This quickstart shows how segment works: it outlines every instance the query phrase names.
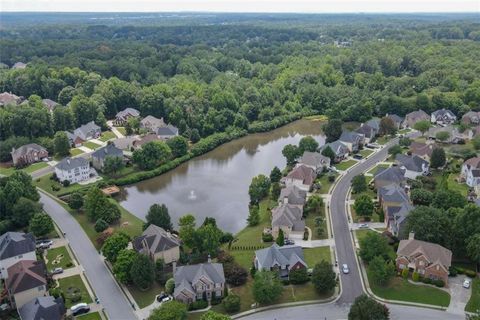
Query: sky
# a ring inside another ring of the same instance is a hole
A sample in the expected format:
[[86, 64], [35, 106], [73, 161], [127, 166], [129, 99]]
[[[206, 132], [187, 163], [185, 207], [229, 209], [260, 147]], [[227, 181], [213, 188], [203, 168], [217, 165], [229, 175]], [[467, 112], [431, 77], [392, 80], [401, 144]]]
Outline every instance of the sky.
[[0, 0], [0, 11], [40, 11], [73, 12], [172, 12], [187, 11], [210, 12], [278, 12], [313, 13], [346, 13], [363, 12], [382, 13], [403, 12], [407, 13], [420, 12], [476, 12], [480, 14], [480, 0], [135, 0]]

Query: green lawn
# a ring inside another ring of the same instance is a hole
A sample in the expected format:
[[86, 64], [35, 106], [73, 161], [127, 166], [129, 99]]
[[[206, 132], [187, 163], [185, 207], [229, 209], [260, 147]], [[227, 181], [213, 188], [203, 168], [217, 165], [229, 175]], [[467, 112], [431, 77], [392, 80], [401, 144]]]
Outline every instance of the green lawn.
[[102, 146], [100, 145], [90, 141], [87, 141], [82, 144], [83, 146], [93, 150], [95, 150], [100, 147]]
[[330, 246], [324, 246], [323, 247], [309, 248], [302, 250], [304, 251], [304, 255], [305, 261], [307, 264], [309, 268], [313, 268], [315, 265], [323, 260], [330, 262], [331, 262]]
[[127, 135], [126, 130], [124, 127], [117, 127], [117, 129], [121, 134], [125, 136]]
[[8, 167], [0, 166], [0, 175], [8, 176], [14, 173], [15, 172], [15, 168], [13, 167]]
[[[319, 214], [309, 214], [305, 220], [305, 225], [311, 229], [312, 233], [312, 240], [325, 239], [329, 238], [328, 237], [328, 233], [327, 228], [328, 228], [326, 219], [325, 218], [325, 206], [324, 206]], [[317, 228], [315, 224], [315, 218], [320, 215], [324, 218], [324, 223], [322, 224], [323, 230], [323, 236], [318, 236], [317, 232], [316, 231]]]
[[336, 181], [330, 182], [329, 180], [329, 176], [333, 175], [336, 177], [339, 175], [336, 173], [330, 173], [326, 174], [324, 173], [315, 181], [318, 183], [320, 183], [321, 188], [316, 192], [322, 194], [326, 194], [328, 193], [330, 188], [333, 184]]
[[359, 241], [365, 237], [368, 232], [374, 232], [372, 231], [367, 229], [364, 229], [360, 230], [355, 230], [356, 237], [358, 241]]
[[[369, 196], [373, 199], [376, 199], [377, 197], [377, 196], [376, 192], [369, 188], [367, 188], [367, 191], [362, 193], [356, 194], [352, 193], [351, 195], [351, 199], [355, 200], [356, 199], [360, 196], [365, 194]], [[367, 178], [369, 177], [366, 177], [367, 183], [368, 184], [369, 182]], [[372, 176], [371, 178], [373, 179]]]
[[99, 312], [94, 312], [90, 313], [75, 317], [75, 319], [82, 320], [100, 320], [102, 319]]
[[373, 150], [369, 149], [364, 149], [359, 152], [365, 159], [367, 157], [374, 152]]
[[234, 257], [235, 261], [241, 265], [243, 267], [249, 271], [252, 266], [253, 261], [255, 255], [254, 250], [233, 250], [228, 252]]
[[422, 285], [415, 285], [408, 282], [408, 281], [398, 277], [393, 278], [388, 285], [384, 287], [374, 284], [370, 275], [368, 275], [370, 287], [375, 295], [385, 299], [420, 303], [434, 305], [444, 307], [448, 307], [450, 300], [450, 295], [445, 291], [435, 288]]
[[27, 173], [31, 173], [46, 167], [48, 167], [48, 165], [47, 163], [42, 161], [43, 162], [38, 162], [31, 165], [23, 169], [21, 169]]
[[405, 134], [410, 132], [412, 130], [408, 128], [404, 128], [406, 129], [399, 130], [398, 133], [399, 134]]
[[383, 168], [387, 168], [391, 165], [385, 164], [379, 164], [377, 165], [368, 171], [368, 173], [374, 175], [377, 171], [378, 169]]
[[116, 136], [113, 132], [109, 131], [105, 131], [104, 133], [103, 131], [99, 139], [99, 140], [105, 142], [111, 139], [117, 138], [116, 137]]
[[468, 185], [465, 183], [459, 183], [455, 180], [458, 176], [458, 174], [450, 174], [448, 177], [447, 181], [449, 190], [454, 190], [459, 192], [464, 196], [466, 197], [468, 193], [469, 189]]
[[351, 160], [343, 161], [335, 165], [335, 169], [343, 171], [351, 167], [357, 163], [357, 161], [350, 159]]
[[138, 288], [134, 286], [130, 286], [127, 288], [140, 308], [143, 308], [153, 303], [155, 299], [155, 297], [163, 291], [165, 291], [164, 287], [159, 285], [156, 281], [154, 281], [149, 289], [144, 291], [138, 289]]
[[88, 188], [93, 185], [81, 185], [77, 183], [69, 185], [68, 187], [65, 187], [60, 183], [49, 178], [54, 174], [52, 172], [51, 174], [45, 175], [33, 181], [35, 186], [40, 188], [54, 195], [59, 196], [67, 194], [81, 189]]
[[72, 156], [76, 156], [85, 153], [80, 149], [76, 148], [72, 148], [70, 151], [70, 155]]
[[[69, 308], [73, 305], [80, 302], [89, 303], [93, 302], [80, 276], [78, 275], [69, 277], [63, 278], [58, 280], [59, 286], [64, 293], [66, 297], [65, 307]], [[68, 288], [73, 288], [81, 293], [81, 297], [80, 301], [76, 302], [72, 302], [68, 297]]]
[[471, 312], [475, 312], [480, 309], [480, 280], [477, 276], [477, 278], [473, 279], [472, 288], [472, 294], [466, 306], [465, 311]]
[[383, 137], [379, 137], [375, 142], [381, 145], [383, 145], [387, 143], [390, 139], [390, 138], [386, 136], [381, 136]]
[[[50, 271], [54, 269], [55, 268], [60, 267], [64, 269], [70, 268], [74, 266], [73, 263], [72, 259], [68, 252], [66, 247], [64, 245], [63, 247], [59, 247], [50, 249], [47, 250], [46, 258], [48, 262], [47, 263], [47, 270]], [[70, 264], [72, 264], [68, 267], [66, 266]]]
[[380, 218], [378, 214], [375, 212], [370, 216], [370, 220], [368, 221], [365, 220], [364, 217], [357, 217], [355, 210], [353, 207], [353, 205], [350, 206], [351, 211], [351, 215], [353, 220], [353, 222], [380, 222]]

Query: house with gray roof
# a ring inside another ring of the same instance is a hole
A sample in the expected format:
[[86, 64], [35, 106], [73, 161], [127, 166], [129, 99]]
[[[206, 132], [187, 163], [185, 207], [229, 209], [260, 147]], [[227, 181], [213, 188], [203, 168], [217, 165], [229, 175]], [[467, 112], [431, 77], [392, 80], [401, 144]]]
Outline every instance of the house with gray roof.
[[18, 311], [21, 320], [60, 320], [64, 319], [66, 312], [65, 306], [62, 297], [56, 298], [52, 296], [47, 296], [45, 297], [38, 297], [30, 301], [22, 306]]
[[467, 160], [462, 164], [461, 172], [461, 176], [464, 180], [465, 178], [465, 183], [470, 187], [475, 188], [477, 191], [480, 184], [480, 157], [474, 157]]
[[402, 127], [407, 128], [413, 128], [416, 123], [422, 121], [430, 121], [430, 117], [427, 113], [420, 109], [421, 110], [414, 111], [406, 115], [404, 120], [402, 124]]
[[278, 246], [275, 242], [271, 247], [262, 249], [255, 251], [255, 257], [254, 261], [255, 269], [261, 271], [278, 271], [280, 278], [288, 279], [290, 271], [309, 268], [305, 260], [302, 247], [295, 245]]
[[431, 121], [432, 123], [436, 123], [442, 125], [449, 125], [454, 123], [457, 119], [456, 115], [451, 111], [447, 109], [444, 108], [439, 110], [435, 111], [431, 114]]
[[140, 253], [147, 255], [154, 261], [161, 259], [167, 264], [169, 264], [180, 259], [180, 242], [178, 238], [169, 232], [160, 227], [153, 224], [151, 224], [143, 231], [142, 235], [133, 239], [132, 243], [133, 249]]
[[377, 135], [379, 133], [380, 129], [380, 119], [378, 118], [373, 118], [364, 123], [364, 125], [366, 125], [370, 127], [375, 131], [375, 135]]
[[5, 281], [5, 286], [11, 307], [19, 309], [24, 305], [35, 298], [45, 296], [47, 293], [47, 283], [46, 276], [47, 272], [43, 261], [29, 260], [21, 260], [8, 268], [7, 271], [9, 276]]
[[123, 151], [115, 146], [113, 143], [108, 143], [107, 145], [96, 150], [92, 153], [92, 163], [93, 167], [99, 170], [102, 170], [104, 166], [105, 162], [105, 160], [109, 157], [115, 157], [119, 158], [123, 160], [124, 158]]
[[412, 155], [416, 155], [427, 161], [429, 161], [432, 154], [433, 150], [436, 146], [435, 143], [425, 143], [413, 141], [410, 145], [409, 148], [410, 148], [410, 152]]
[[94, 121], [91, 121], [86, 124], [85, 124], [74, 130], [73, 135], [85, 141], [98, 138], [101, 134], [101, 128], [97, 125], [96, 125]]
[[279, 205], [284, 204], [288, 204], [302, 206], [306, 203], [307, 192], [295, 186], [290, 186], [288, 187], [282, 188], [280, 194], [278, 201]]
[[406, 170], [402, 169], [397, 166], [385, 168], [379, 168], [374, 175], [373, 181], [374, 185], [377, 190], [382, 187], [389, 185], [393, 183], [396, 183], [400, 185], [405, 185], [406, 180], [405, 173]]
[[58, 103], [50, 99], [42, 99], [42, 103], [45, 108], [47, 108], [50, 113], [54, 113], [53, 112], [57, 105], [59, 105]]
[[225, 279], [223, 265], [219, 263], [212, 263], [210, 257], [208, 261], [209, 262], [200, 264], [181, 266], [177, 268], [174, 272], [175, 287], [173, 295], [174, 299], [181, 302], [189, 304], [197, 300], [201, 300], [205, 297], [209, 302], [213, 297], [218, 298], [224, 297]]
[[410, 179], [414, 179], [418, 176], [423, 175], [427, 175], [429, 172], [429, 162], [416, 155], [412, 155], [410, 156], [402, 154], [397, 154], [395, 158], [395, 162], [401, 169], [405, 169], [405, 177]]
[[39, 145], [34, 143], [30, 143], [19, 147], [20, 148], [12, 148], [11, 155], [14, 166], [19, 167], [23, 167], [33, 163], [41, 161], [45, 158], [48, 158], [48, 151], [43, 147]]
[[140, 117], [140, 113], [137, 109], [131, 108], [125, 108], [125, 109], [117, 113], [114, 120], [113, 119], [113, 124], [116, 126], [124, 126], [130, 118], [136, 118]]
[[476, 125], [480, 124], [480, 112], [473, 111], [469, 111], [462, 116], [461, 122], [467, 125]]
[[392, 120], [397, 130], [400, 129], [401, 126], [404, 119], [401, 117], [395, 114], [387, 114], [386, 117]]
[[0, 236], [0, 278], [4, 279], [8, 277], [7, 271], [9, 267], [22, 260], [36, 260], [36, 252], [35, 239], [32, 233], [14, 232], [7, 232]]
[[357, 152], [362, 146], [365, 142], [365, 138], [363, 134], [357, 132], [351, 131], [343, 131], [339, 139], [339, 141], [346, 145], [350, 153], [351, 152]]
[[167, 125], [166, 124], [162, 118], [159, 119], [153, 116], [149, 115], [148, 115], [140, 121], [140, 128], [146, 129], [149, 132], [156, 133], [157, 129], [161, 127], [165, 127]]
[[276, 239], [281, 228], [286, 238], [298, 238], [302, 239], [305, 229], [305, 221], [303, 218], [303, 207], [301, 206], [290, 204], [286, 204], [284, 203], [272, 209], [272, 234]]
[[0, 93], [0, 107], [10, 105], [15, 105], [15, 106], [21, 103], [23, 99], [20, 97], [16, 95], [9, 92], [2, 92], [4, 93]]
[[334, 162], [336, 163], [340, 162], [346, 158], [349, 154], [349, 150], [347, 146], [345, 144], [338, 140], [335, 141], [330, 143], [325, 144], [322, 148], [322, 152], [325, 148], [330, 147], [333, 152], [334, 152], [335, 156]]
[[179, 136], [179, 132], [178, 128], [170, 124], [169, 124], [166, 126], [157, 128], [156, 133], [158, 137], [164, 140], [167, 140], [175, 136]]
[[389, 210], [389, 207], [402, 207], [402, 205], [406, 203], [410, 203], [410, 200], [404, 188], [396, 183], [391, 184], [377, 189], [377, 195], [381, 206], [386, 216]]
[[67, 180], [71, 183], [75, 183], [83, 181], [89, 179], [90, 175], [90, 163], [87, 159], [80, 157], [72, 158], [68, 157], [61, 160], [55, 167], [55, 173], [60, 182]]
[[135, 143], [136, 142], [140, 141], [140, 138], [137, 136], [125, 136], [127, 137], [118, 138], [112, 141], [115, 146], [116, 147], [121, 150], [127, 151], [131, 151], [134, 147]]
[[12, 69], [25, 69], [27, 66], [28, 65], [22, 62], [16, 62], [12, 67]]
[[313, 152], [305, 151], [302, 156], [298, 162], [297, 166], [302, 165], [304, 165], [313, 169], [317, 174], [323, 172], [324, 168], [328, 168], [330, 165], [330, 158], [324, 156], [317, 152]]
[[356, 130], [354, 131], [356, 132], [363, 135], [365, 143], [369, 143], [370, 142], [377, 136], [378, 132], [378, 131], [374, 129], [374, 128], [367, 124], [363, 124]]
[[408, 202], [404, 202], [399, 206], [391, 206], [387, 207], [385, 214], [385, 224], [387, 225], [387, 229], [395, 236], [398, 237], [402, 236], [405, 232], [404, 232], [406, 224], [406, 220], [409, 214], [415, 207]]

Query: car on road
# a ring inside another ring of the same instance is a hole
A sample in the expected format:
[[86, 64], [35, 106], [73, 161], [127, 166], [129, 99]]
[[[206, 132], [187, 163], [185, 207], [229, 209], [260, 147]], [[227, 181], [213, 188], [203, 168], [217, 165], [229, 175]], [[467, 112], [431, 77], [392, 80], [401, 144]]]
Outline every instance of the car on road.
[[369, 228], [369, 225], [367, 223], [363, 223], [359, 225], [358, 228], [360, 229], [364, 229]]
[[471, 279], [465, 279], [463, 283], [463, 287], [467, 289], [470, 288], [471, 283], [470, 280]]
[[45, 240], [37, 242], [36, 247], [38, 249], [46, 249], [50, 248], [50, 247], [53, 243], [53, 241], [49, 240]]
[[63, 268], [59, 267], [56, 268], [51, 271], [51, 273], [52, 275], [59, 274], [63, 273]]
[[74, 316], [82, 314], [87, 313], [90, 311], [90, 307], [85, 303], [78, 303], [70, 308], [71, 311]]
[[169, 296], [167, 295], [169, 294], [164, 293], [166, 292], [161, 292], [157, 297], [157, 299], [156, 297], [157, 302], [162, 302], [163, 299]]
[[355, 154], [354, 156], [353, 154], [353, 158], [357, 160], [362, 160], [363, 158], [363, 156], [359, 154]]
[[344, 274], [348, 274], [349, 273], [349, 269], [347, 264], [342, 264], [342, 271]]

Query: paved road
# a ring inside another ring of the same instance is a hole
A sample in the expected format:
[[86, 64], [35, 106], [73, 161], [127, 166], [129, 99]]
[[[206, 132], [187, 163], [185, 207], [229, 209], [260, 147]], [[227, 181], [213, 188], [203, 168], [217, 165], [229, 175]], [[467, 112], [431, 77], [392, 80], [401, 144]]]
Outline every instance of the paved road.
[[[324, 304], [301, 306], [278, 309], [270, 310], [253, 314], [239, 319], [243, 320], [288, 320], [292, 319], [313, 320], [342, 320], [348, 318], [349, 307], [332, 303], [330, 304]], [[390, 311], [390, 320], [413, 320], [417, 319], [428, 320], [465, 320], [464, 316], [452, 314], [442, 311], [430, 309], [388, 304], [387, 305]]]
[[346, 209], [347, 194], [351, 184], [351, 179], [355, 176], [365, 172], [365, 171], [376, 163], [381, 161], [386, 157], [389, 146], [397, 143], [399, 138], [395, 138], [388, 143], [385, 147], [367, 159], [348, 170], [345, 174], [341, 176], [337, 184], [333, 190], [330, 203], [330, 209], [338, 264], [340, 266], [345, 263], [349, 266], [350, 274], [345, 274], [341, 273], [341, 295], [338, 300], [339, 303], [352, 303], [356, 297], [363, 293], [363, 288], [354, 249], [352, 242], [347, 216]]
[[86, 276], [88, 279], [105, 310], [109, 319], [124, 320], [137, 319], [128, 301], [115, 281], [88, 237], [75, 219], [61, 206], [55, 201], [41, 192], [40, 193], [41, 197], [40, 201], [43, 205], [44, 210], [49, 214], [62, 231], [66, 233], [66, 237], [69, 241], [71, 247], [85, 271]]

